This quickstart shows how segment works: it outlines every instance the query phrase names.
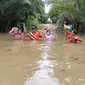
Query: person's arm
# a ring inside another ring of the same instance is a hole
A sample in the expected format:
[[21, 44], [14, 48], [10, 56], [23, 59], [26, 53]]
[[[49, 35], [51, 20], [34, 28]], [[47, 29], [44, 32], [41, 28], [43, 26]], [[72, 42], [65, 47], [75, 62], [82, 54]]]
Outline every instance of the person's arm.
[[25, 24], [23, 22], [23, 27], [25, 35], [27, 31]]
[[9, 35], [14, 36], [15, 32], [14, 34], [14, 28], [11, 28], [13, 29], [9, 31]]
[[27, 35], [26, 33], [26, 37], [29, 37], [30, 36], [29, 32]]
[[56, 35], [54, 34], [52, 34], [52, 39], [55, 40], [56, 40], [57, 33]]
[[39, 38], [42, 38], [42, 32], [39, 32]]

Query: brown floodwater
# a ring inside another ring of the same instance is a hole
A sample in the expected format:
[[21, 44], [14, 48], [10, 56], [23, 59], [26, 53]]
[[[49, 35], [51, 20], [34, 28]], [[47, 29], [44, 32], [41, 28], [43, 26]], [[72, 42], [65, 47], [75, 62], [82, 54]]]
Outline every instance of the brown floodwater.
[[[22, 40], [20, 41], [13, 40], [8, 34], [0, 34], [0, 85], [85, 85], [85, 48], [85, 41], [84, 41], [81, 43], [74, 44], [70, 43], [68, 43], [64, 36], [65, 35], [57, 34], [57, 36], [56, 41], [46, 41], [42, 40], [38, 41], [30, 41], [27, 39], [26, 38], [23, 42]], [[84, 40], [85, 38], [85, 36], [81, 36], [83, 37]]]

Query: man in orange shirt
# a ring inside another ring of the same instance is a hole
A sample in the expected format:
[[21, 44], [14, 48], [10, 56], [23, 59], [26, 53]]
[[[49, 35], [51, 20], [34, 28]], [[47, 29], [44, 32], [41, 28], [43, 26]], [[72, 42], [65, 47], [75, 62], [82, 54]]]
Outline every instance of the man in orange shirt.
[[42, 33], [38, 31], [38, 28], [34, 26], [32, 28], [32, 32], [29, 33], [25, 36], [28, 37], [31, 39], [29, 40], [40, 40], [38, 39], [42, 38]]

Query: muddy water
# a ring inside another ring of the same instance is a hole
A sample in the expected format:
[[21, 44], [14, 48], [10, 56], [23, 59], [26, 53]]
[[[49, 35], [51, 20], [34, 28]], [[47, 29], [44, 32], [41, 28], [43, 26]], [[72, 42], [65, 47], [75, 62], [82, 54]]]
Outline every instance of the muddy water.
[[[43, 41], [30, 41], [26, 40], [22, 41], [15, 41], [7, 35], [5, 34], [0, 34], [0, 85], [85, 85], [85, 48], [85, 41], [81, 42], [83, 43], [72, 44], [68, 43], [63, 35], [58, 34], [57, 37], [56, 41], [51, 42]], [[85, 37], [82, 38], [85, 39]]]

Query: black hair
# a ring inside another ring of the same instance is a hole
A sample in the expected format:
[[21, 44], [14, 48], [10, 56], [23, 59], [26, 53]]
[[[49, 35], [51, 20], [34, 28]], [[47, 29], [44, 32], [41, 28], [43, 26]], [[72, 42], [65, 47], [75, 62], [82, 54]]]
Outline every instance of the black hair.
[[36, 26], [32, 26], [32, 30], [37, 29], [37, 27]]
[[23, 32], [24, 31], [23, 24], [22, 22], [21, 24], [21, 31]]
[[66, 25], [68, 25], [70, 24], [66, 21], [64, 21], [65, 26]]
[[48, 32], [52, 32], [49, 30], [45, 31]]
[[24, 20], [21, 20], [22, 23], [24, 23]]
[[75, 29], [73, 32], [76, 36], [77, 32]]

